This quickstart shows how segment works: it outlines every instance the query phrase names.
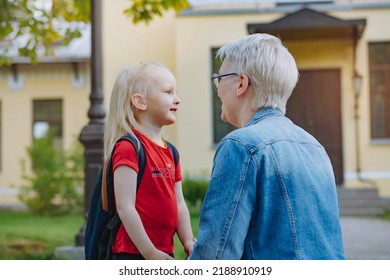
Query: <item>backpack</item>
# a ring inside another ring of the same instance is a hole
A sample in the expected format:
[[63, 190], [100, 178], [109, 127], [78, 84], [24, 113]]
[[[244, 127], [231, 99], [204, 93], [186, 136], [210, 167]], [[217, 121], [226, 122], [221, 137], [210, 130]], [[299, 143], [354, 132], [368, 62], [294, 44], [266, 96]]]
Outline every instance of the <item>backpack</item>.
[[[115, 205], [115, 200], [113, 183], [112, 164], [111, 156], [105, 163], [103, 167], [100, 169], [98, 177], [93, 190], [87, 220], [85, 234], [85, 259], [87, 260], [112, 259], [112, 251], [111, 249], [121, 224], [122, 223], [119, 216], [116, 212]], [[131, 134], [126, 134], [116, 141], [126, 140], [133, 144], [137, 151], [139, 171], [137, 177], [137, 192], [146, 165], [145, 154], [142, 144], [138, 141]], [[172, 144], [167, 141], [165, 142], [170, 149], [174, 158], [175, 166], [178, 164], [178, 151]], [[113, 150], [111, 155], [115, 154]]]

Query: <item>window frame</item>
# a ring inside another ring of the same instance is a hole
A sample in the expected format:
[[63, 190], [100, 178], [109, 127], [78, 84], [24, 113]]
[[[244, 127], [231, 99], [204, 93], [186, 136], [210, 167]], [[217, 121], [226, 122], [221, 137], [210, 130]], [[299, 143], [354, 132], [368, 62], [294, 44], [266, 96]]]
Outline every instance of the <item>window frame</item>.
[[[32, 139], [35, 139], [35, 124], [40, 122], [48, 123], [49, 130], [54, 128], [54, 132], [53, 143], [54, 147], [59, 150], [63, 150], [63, 141], [64, 143], [63, 134], [63, 121], [64, 123], [63, 116], [63, 99], [33, 99], [32, 102]], [[58, 117], [53, 117], [53, 115], [46, 116], [42, 117], [43, 116], [37, 116], [37, 110], [39, 110], [38, 103], [42, 103], [39, 105], [47, 108], [48, 105], [58, 103], [56, 104], [57, 108], [52, 109], [54, 110], [59, 109]]]
[[[372, 42], [368, 43], [369, 76], [369, 86], [370, 130], [370, 140], [372, 144], [381, 145], [386, 144], [390, 144], [390, 41], [385, 41], [381, 42]], [[375, 58], [371, 55], [378, 52], [373, 50], [381, 45], [385, 45], [383, 47], [388, 49], [388, 53], [382, 53], [381, 55], [389, 59], [380, 61], [386, 61], [387, 62], [379, 64], [374, 63]], [[383, 118], [378, 114], [382, 113], [377, 108], [383, 105]], [[381, 83], [376, 83], [375, 81], [380, 79], [381, 75], [382, 79]], [[378, 123], [383, 123], [383, 128], [378, 127]], [[384, 130], [384, 134], [380, 135], [380, 129]], [[377, 97], [382, 98], [382, 100], [376, 101]]]

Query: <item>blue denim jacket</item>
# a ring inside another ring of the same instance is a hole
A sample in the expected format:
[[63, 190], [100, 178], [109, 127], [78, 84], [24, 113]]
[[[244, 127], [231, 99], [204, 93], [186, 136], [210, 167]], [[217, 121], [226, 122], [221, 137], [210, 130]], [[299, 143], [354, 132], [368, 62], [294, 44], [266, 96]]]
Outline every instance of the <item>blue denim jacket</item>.
[[342, 233], [339, 216], [339, 208], [334, 176], [329, 158], [323, 147], [309, 134], [294, 124], [277, 109], [265, 108], [258, 111], [244, 128], [238, 129], [227, 135], [220, 143], [215, 154], [210, 185], [202, 206], [198, 236], [198, 240], [189, 259], [345, 259], [343, 249]]

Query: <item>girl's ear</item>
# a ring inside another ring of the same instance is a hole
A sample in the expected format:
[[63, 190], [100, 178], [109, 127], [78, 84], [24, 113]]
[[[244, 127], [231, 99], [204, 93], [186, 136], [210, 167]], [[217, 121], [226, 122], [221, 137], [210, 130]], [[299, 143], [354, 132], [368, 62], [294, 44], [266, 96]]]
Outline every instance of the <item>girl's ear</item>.
[[136, 93], [132, 95], [131, 100], [132, 105], [138, 110], [145, 111], [147, 108], [147, 106], [144, 99], [142, 95], [138, 93]]

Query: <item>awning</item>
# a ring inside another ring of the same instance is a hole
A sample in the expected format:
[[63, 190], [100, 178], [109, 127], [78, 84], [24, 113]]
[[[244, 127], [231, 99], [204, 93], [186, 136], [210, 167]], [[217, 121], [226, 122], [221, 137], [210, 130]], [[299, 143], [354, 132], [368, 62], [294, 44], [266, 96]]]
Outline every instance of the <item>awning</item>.
[[360, 38], [364, 30], [366, 23], [366, 19], [360, 19], [344, 20], [318, 12], [308, 8], [304, 8], [296, 12], [287, 15], [273, 22], [265, 24], [248, 24], [248, 34], [261, 33], [268, 33], [279, 37], [283, 40], [326, 39], [353, 39], [356, 41]]

